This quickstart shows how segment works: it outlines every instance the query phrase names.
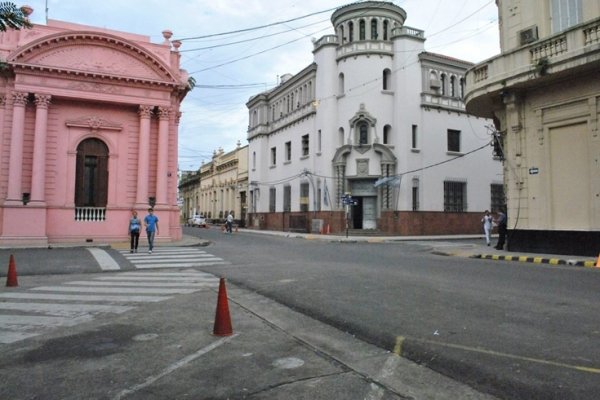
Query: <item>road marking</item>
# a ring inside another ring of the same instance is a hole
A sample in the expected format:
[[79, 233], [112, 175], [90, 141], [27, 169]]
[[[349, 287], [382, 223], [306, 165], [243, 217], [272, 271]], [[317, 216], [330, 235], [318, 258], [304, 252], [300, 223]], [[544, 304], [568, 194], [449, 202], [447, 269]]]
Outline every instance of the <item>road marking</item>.
[[133, 309], [135, 307], [127, 306], [88, 304], [73, 304], [51, 303], [44, 303], [26, 302], [22, 303], [10, 302], [0, 302], [0, 309], [5, 310], [14, 310], [32, 312], [43, 313], [55, 316], [63, 316], [76, 315], [82, 313], [90, 313], [94, 312], [103, 313], [114, 313], [119, 314]]
[[45, 300], [84, 301], [95, 301], [118, 302], [158, 302], [173, 298], [170, 296], [117, 296], [95, 295], [85, 295], [63, 294], [16, 292], [12, 293], [0, 293], [0, 298], [9, 298]]
[[92, 255], [96, 260], [102, 270], [120, 270], [120, 266], [106, 251], [99, 248], [86, 248]]
[[76, 281], [66, 282], [65, 284], [69, 285], [73, 285], [104, 286], [121, 286], [125, 287], [132, 286], [138, 287], [143, 284], [144, 287], [207, 287], [218, 286], [218, 280], [214, 279], [212, 281], [202, 282], [190, 282], [182, 281], [181, 283], [175, 282], [146, 282], [136, 281], [128, 282], [114, 281], [116, 282], [108, 281]]
[[[445, 347], [495, 356], [540, 364], [575, 370], [589, 373], [600, 374], [600, 368], [582, 366], [569, 364], [553, 361], [524, 356], [522, 356], [485, 349], [477, 347], [473, 347], [456, 344], [433, 341], [425, 339], [420, 339], [412, 338], [409, 340]], [[400, 336], [396, 339], [398, 343], [398, 338], [402, 338], [402, 342], [405, 339]]]
[[173, 276], [169, 277], [153, 276], [142, 276], [140, 277], [128, 275], [122, 274], [124, 275], [112, 276], [98, 277], [97, 280], [104, 281], [124, 281], [145, 282], [149, 281], [172, 282], [208, 282], [219, 281], [215, 278], [199, 277], [183, 277]]
[[135, 253], [131, 253], [125, 249], [119, 252], [129, 261], [133, 264], [136, 269], [147, 269], [184, 268], [221, 265], [229, 265], [230, 263], [222, 259], [197, 248], [191, 247], [171, 247], [167, 248], [161, 248], [153, 250], [153, 254]]
[[222, 338], [203, 348], [192, 354], [191, 354], [172, 364], [158, 374], [148, 377], [144, 382], [122, 391], [113, 398], [115, 400], [119, 400], [144, 388], [152, 384], [163, 377], [166, 376], [180, 368], [185, 366], [201, 356], [215, 349], [238, 336], [238, 333], [231, 336]]
[[0, 325], [4, 328], [19, 325], [37, 325], [57, 327], [60, 326], [73, 326], [82, 322], [86, 322], [92, 319], [92, 316], [88, 315], [79, 316], [74, 318], [51, 316], [37, 316], [15, 315], [0, 315]]
[[124, 288], [116, 287], [91, 287], [83, 286], [79, 287], [57, 286], [41, 286], [32, 288], [29, 290], [39, 291], [62, 292], [71, 292], [94, 293], [117, 293], [122, 294], [129, 293], [136, 294], [140, 293], [157, 294], [189, 294], [198, 290], [194, 289], [153, 288], [135, 287], [122, 287]]

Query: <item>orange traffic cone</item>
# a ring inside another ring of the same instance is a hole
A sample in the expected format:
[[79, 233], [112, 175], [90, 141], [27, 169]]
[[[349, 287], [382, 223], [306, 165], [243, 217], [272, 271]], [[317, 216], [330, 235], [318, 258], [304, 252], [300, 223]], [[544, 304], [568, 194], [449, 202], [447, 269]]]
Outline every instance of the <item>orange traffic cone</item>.
[[600, 254], [599, 254], [596, 264], [596, 268], [600, 268]]
[[213, 335], [220, 336], [229, 336], [233, 334], [231, 320], [229, 311], [227, 294], [225, 284], [225, 278], [221, 278], [220, 280], [217, 305], [213, 333]]
[[11, 253], [9, 260], [9, 269], [8, 269], [6, 285], [8, 287], [17, 287], [18, 285], [14, 256]]

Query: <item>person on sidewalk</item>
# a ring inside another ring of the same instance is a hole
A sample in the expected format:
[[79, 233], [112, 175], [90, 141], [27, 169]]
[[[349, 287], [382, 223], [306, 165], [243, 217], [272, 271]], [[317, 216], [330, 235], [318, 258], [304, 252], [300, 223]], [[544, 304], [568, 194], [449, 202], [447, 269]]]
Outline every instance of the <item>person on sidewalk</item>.
[[496, 221], [498, 228], [498, 232], [499, 236], [498, 241], [495, 247], [495, 249], [499, 250], [503, 250], [506, 238], [507, 230], [507, 216], [503, 210], [498, 210], [498, 217]]
[[139, 242], [140, 231], [142, 222], [138, 217], [137, 211], [133, 210], [131, 212], [132, 215], [129, 221], [130, 248], [130, 253], [137, 253], [138, 246]]
[[226, 219], [226, 227], [227, 233], [232, 233], [232, 227], [234, 218], [233, 217], [231, 213], [232, 212], [229, 212]]
[[491, 235], [493, 219], [489, 211], [487, 210], [486, 209], [484, 215], [481, 221], [483, 224], [483, 228], [485, 236], [487, 246], [490, 246]]
[[153, 254], [152, 253], [154, 247], [154, 243], [155, 235], [159, 233], [159, 227], [158, 223], [159, 221], [158, 217], [153, 214], [153, 208], [148, 208], [148, 215], [144, 219], [144, 223], [146, 230], [148, 240], [149, 248], [149, 254]]

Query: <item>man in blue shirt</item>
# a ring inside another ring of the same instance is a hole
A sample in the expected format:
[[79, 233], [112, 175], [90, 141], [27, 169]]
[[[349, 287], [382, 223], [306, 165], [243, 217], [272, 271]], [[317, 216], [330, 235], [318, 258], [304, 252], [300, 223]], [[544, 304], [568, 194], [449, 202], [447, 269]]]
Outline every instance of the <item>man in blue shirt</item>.
[[149, 254], [151, 254], [154, 246], [154, 241], [155, 235], [159, 233], [158, 217], [153, 214], [153, 209], [149, 207], [148, 211], [148, 215], [144, 219], [144, 223], [148, 239], [149, 247]]

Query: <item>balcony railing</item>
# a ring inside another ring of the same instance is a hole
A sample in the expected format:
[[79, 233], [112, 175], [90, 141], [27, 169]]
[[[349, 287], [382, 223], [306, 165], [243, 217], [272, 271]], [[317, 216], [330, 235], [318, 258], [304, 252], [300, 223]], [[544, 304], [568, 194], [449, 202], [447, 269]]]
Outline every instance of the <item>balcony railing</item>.
[[75, 207], [75, 221], [104, 221], [106, 217], [106, 208], [102, 207]]

